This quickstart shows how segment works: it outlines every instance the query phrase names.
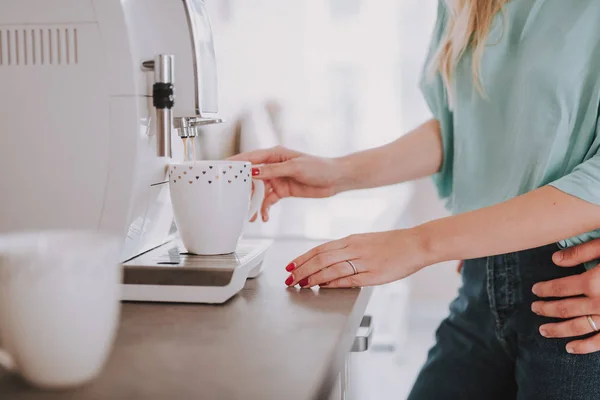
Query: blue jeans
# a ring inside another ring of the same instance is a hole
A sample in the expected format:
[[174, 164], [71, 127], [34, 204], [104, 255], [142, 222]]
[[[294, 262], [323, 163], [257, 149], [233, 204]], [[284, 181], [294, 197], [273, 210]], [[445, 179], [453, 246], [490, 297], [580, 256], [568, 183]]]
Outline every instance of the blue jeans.
[[540, 248], [503, 255], [466, 261], [462, 271], [463, 283], [458, 296], [451, 305], [449, 317], [442, 322], [436, 333], [436, 343], [429, 353], [428, 358], [418, 377], [408, 400], [490, 400], [494, 399], [571, 400], [600, 399], [600, 353], [585, 355], [572, 355], [566, 352], [566, 344], [573, 339], [546, 339], [539, 334], [539, 325], [558, 320], [538, 316], [531, 311], [532, 302], [539, 299], [531, 291], [532, 286], [536, 283], [585, 272], [584, 267], [564, 268], [555, 266], [551, 259], [553, 253], [558, 250], [557, 244]]

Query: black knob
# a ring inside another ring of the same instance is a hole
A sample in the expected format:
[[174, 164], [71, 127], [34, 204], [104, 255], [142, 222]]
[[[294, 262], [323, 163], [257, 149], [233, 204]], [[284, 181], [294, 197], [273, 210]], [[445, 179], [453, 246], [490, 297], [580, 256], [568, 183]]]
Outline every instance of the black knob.
[[172, 83], [155, 83], [153, 86], [153, 104], [155, 108], [160, 109], [171, 109], [174, 105], [174, 87]]

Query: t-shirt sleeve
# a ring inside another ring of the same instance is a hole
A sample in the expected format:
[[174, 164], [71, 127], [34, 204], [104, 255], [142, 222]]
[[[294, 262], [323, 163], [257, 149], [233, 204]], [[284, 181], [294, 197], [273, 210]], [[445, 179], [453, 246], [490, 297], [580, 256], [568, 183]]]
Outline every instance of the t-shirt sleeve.
[[[600, 205], [600, 149], [595, 154], [582, 163], [577, 166], [572, 172], [553, 182], [550, 185], [566, 193], [593, 204]], [[600, 142], [600, 140], [597, 135], [596, 142]]]
[[[563, 192], [593, 204], [600, 205], [600, 131], [596, 137], [591, 147], [590, 154], [585, 161], [574, 168], [572, 172], [550, 183], [549, 185], [558, 189]], [[598, 237], [600, 233], [600, 229], [594, 232], [565, 240], [560, 242], [561, 247], [571, 247], [581, 244]], [[583, 264], [588, 270], [597, 266], [600, 262], [598, 259]]]
[[440, 124], [443, 149], [443, 159], [441, 169], [433, 177], [433, 181], [437, 188], [438, 194], [442, 199], [447, 199], [451, 197], [453, 186], [453, 158], [454, 148], [453, 115], [449, 107], [447, 93], [441, 76], [438, 72], [433, 76], [429, 73], [428, 66], [430, 62], [435, 55], [446, 29], [447, 17], [447, 7], [442, 0], [438, 1], [438, 14], [426, 62], [421, 76], [420, 87], [422, 93], [434, 117]]

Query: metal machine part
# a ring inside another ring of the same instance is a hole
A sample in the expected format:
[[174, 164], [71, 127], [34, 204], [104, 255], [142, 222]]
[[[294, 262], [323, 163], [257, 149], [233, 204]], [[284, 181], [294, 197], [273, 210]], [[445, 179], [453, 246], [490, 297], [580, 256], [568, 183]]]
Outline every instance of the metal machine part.
[[224, 120], [220, 118], [204, 118], [196, 116], [197, 117], [179, 117], [175, 119], [174, 125], [179, 137], [184, 138], [194, 137], [198, 136], [197, 128], [201, 126], [216, 124], [224, 122]]
[[191, 37], [194, 75], [195, 111], [198, 117], [202, 119], [209, 119], [217, 114], [218, 110], [217, 95], [217, 82], [216, 59], [213, 41], [212, 28], [204, 0], [183, 0], [185, 8], [189, 31]]
[[204, 0], [184, 0], [186, 14], [192, 46], [192, 53], [194, 83], [195, 116], [183, 116], [175, 119], [175, 128], [180, 138], [198, 137], [197, 127], [225, 122], [217, 116], [218, 111], [217, 94], [218, 90], [217, 85], [216, 59], [211, 25], [205, 5]]
[[158, 55], [154, 60], [150, 60], [142, 62], [142, 69], [146, 71], [154, 71], [153, 100], [153, 104], [156, 110], [157, 130], [157, 155], [160, 157], [171, 157], [172, 137], [172, 133], [175, 128], [180, 138], [188, 138], [198, 136], [197, 128], [201, 126], [222, 123], [223, 119], [216, 117], [205, 118], [201, 116], [173, 118], [172, 110], [175, 98], [174, 93], [174, 55]]
[[272, 240], [242, 239], [235, 253], [216, 256], [203, 256], [186, 253], [181, 241], [173, 241], [130, 260], [124, 264], [123, 300], [142, 301], [200, 303], [209, 303], [216, 304], [225, 302], [241, 290], [248, 278], [255, 278], [260, 274], [265, 253], [271, 244]]
[[143, 69], [149, 71], [154, 71], [153, 100], [153, 105], [156, 111], [157, 130], [157, 156], [162, 157], [172, 157], [172, 151], [173, 114], [172, 109], [174, 105], [174, 80], [175, 80], [174, 55], [161, 54], [156, 56], [155, 60], [145, 61], [142, 65]]

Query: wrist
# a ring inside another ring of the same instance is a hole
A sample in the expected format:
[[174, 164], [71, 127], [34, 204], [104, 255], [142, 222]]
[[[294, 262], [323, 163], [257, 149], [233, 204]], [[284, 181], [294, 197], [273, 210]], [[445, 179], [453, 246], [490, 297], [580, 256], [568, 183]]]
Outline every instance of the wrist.
[[341, 157], [332, 159], [335, 171], [335, 177], [334, 190], [336, 194], [351, 190], [359, 189], [360, 188], [357, 183], [357, 178], [355, 161], [351, 155]]
[[412, 228], [417, 239], [419, 248], [423, 255], [424, 259], [425, 265], [431, 265], [450, 260], [452, 258], [450, 254], [451, 249], [447, 248], [450, 246], [450, 241], [445, 238], [440, 238], [433, 222], [433, 221]]

